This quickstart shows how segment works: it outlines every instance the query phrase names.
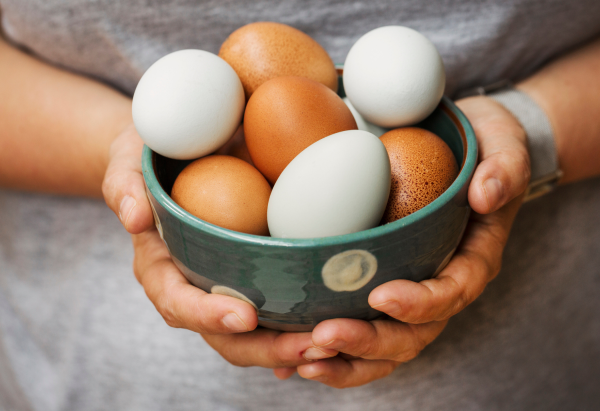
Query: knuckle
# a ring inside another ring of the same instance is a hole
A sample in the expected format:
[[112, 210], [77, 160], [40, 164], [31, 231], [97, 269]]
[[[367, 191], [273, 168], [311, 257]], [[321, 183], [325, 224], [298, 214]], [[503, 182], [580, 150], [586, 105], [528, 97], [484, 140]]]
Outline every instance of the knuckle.
[[[488, 281], [490, 281], [498, 275], [501, 269], [502, 263], [501, 258], [497, 258], [499, 259], [493, 259], [492, 261], [486, 260], [485, 259], [483, 263], [486, 270], [487, 277]], [[484, 283], [482, 288], [481, 286], [481, 290], [478, 295], [482, 292], [483, 292], [483, 287], [484, 289], [485, 285]]]
[[530, 159], [529, 155], [525, 149], [520, 154], [515, 157], [515, 168], [519, 174], [521, 178], [520, 185], [516, 188], [524, 190], [530, 180], [531, 176], [531, 170]]
[[[415, 329], [414, 327], [410, 327], [411, 333], [410, 344], [408, 344], [406, 348], [394, 358], [394, 361], [401, 362], [406, 362], [416, 358], [427, 345], [427, 341], [424, 340]], [[395, 364], [391, 362], [387, 365], [389, 369], [386, 369], [386, 375], [392, 372], [395, 368]]]
[[460, 311], [470, 304], [472, 302], [473, 298], [472, 299], [471, 293], [468, 288], [463, 288], [459, 294], [458, 297], [457, 302], [453, 311], [450, 315], [443, 319], [447, 319], [449, 318], [456, 313]]
[[470, 304], [471, 300], [471, 294], [468, 287], [464, 286], [464, 284], [460, 284], [454, 277], [448, 277], [453, 282], [453, 286], [455, 289], [455, 298], [453, 298], [453, 302], [450, 306], [446, 313], [437, 320], [447, 320]]
[[360, 340], [355, 341], [352, 345], [351, 356], [369, 359], [374, 359], [385, 353], [385, 343], [380, 339], [382, 338], [376, 326], [374, 329], [369, 330], [369, 332], [364, 334]]
[[418, 323], [422, 323], [431, 321], [431, 313], [435, 311], [434, 302], [432, 298], [433, 297], [430, 293], [429, 297], [419, 302], [419, 304], [414, 305], [411, 307], [413, 314], [413, 316], [410, 322], [418, 324]]
[[166, 293], [163, 293], [157, 297], [155, 305], [158, 311], [163, 318], [167, 325], [173, 328], [180, 328], [180, 322], [176, 314], [175, 314], [171, 300]]
[[453, 308], [449, 314], [443, 320], [447, 319], [459, 312], [474, 301], [483, 291], [485, 288], [486, 284], [498, 274], [500, 270], [499, 262], [491, 262], [480, 256], [472, 256], [478, 260], [480, 260], [470, 269], [480, 271], [480, 273], [475, 273], [480, 280], [474, 280], [468, 285], [470, 286], [457, 284], [458, 288], [458, 294]]
[[420, 292], [418, 293], [418, 297], [404, 299], [401, 303], [401, 309], [398, 315], [390, 316], [396, 320], [414, 324], [431, 321], [431, 314], [435, 311], [436, 297], [428, 284], [428, 280], [421, 283]]
[[390, 374], [399, 366], [399, 362], [393, 361], [389, 361], [388, 369], [387, 370], [384, 376], [386, 376]]
[[[496, 227], [492, 227], [488, 232], [490, 237], [489, 239], [493, 244], [494, 249], [503, 250], [508, 237], [507, 231], [503, 229], [497, 229]], [[490, 268], [492, 265], [492, 263], [485, 262], [488, 267], [485, 268]], [[501, 262], [499, 261], [493, 264], [495, 266]]]
[[495, 117], [491, 118], [488, 117], [484, 118], [480, 118], [474, 121], [474, 127], [478, 141], [483, 144], [485, 144], [487, 136], [495, 136], [502, 135], [506, 134], [507, 128], [506, 124], [502, 117]]
[[380, 365], [380, 370], [379, 375], [375, 378], [378, 379], [386, 377], [392, 373], [398, 366], [401, 362], [392, 359], [392, 360], [385, 361], [385, 362]]
[[376, 339], [368, 338], [370, 339], [362, 340], [360, 344], [356, 344], [353, 350], [352, 355], [356, 357], [369, 358], [374, 355], [378, 352], [378, 344]]
[[416, 346], [412, 346], [414, 347], [411, 347], [404, 353], [403, 358], [403, 362], [407, 362], [412, 360], [418, 356], [422, 350], [424, 348], [419, 348]]
[[530, 158], [526, 148], [503, 147], [496, 150], [485, 158], [491, 161], [488, 172], [493, 174], [500, 173], [500, 177], [507, 186], [510, 191], [522, 192], [525, 188], [530, 180], [531, 174], [531, 169]]
[[117, 207], [117, 200], [116, 196], [118, 195], [119, 189], [120, 184], [122, 184], [123, 180], [119, 174], [113, 170], [112, 170], [110, 166], [106, 172], [104, 178], [102, 182], [101, 188], [103, 196], [110, 207]]
[[270, 347], [268, 355], [269, 360], [273, 366], [277, 368], [286, 367], [290, 365], [288, 361], [286, 361], [285, 356], [285, 352], [286, 347], [284, 342], [280, 337], [276, 337]]
[[101, 188], [103, 196], [106, 198], [112, 195], [114, 185], [112, 175], [113, 177], [112, 171], [111, 173], [110, 167], [105, 174], [102, 184]]
[[503, 177], [509, 189], [512, 193], [511, 197], [513, 197], [525, 190], [531, 176], [531, 171], [530, 158], [526, 148], [516, 148], [512, 147], [498, 150], [493, 156], [496, 156], [497, 165], [501, 167], [501, 171], [504, 175]]
[[484, 282], [479, 282], [473, 287], [464, 287], [459, 296], [458, 301], [452, 314], [443, 319], [445, 320], [456, 314], [466, 308], [470, 304], [482, 293], [486, 283]]
[[[483, 263], [485, 268], [487, 272], [487, 278], [490, 280], [496, 276], [500, 272], [502, 263], [501, 255], [496, 258], [488, 259], [484, 259]], [[502, 239], [497, 239], [498, 244], [498, 249], [503, 249], [505, 241], [503, 237]]]
[[269, 352], [269, 359], [273, 367], [279, 368], [284, 367], [288, 365], [285, 360], [281, 357], [279, 350], [278, 350], [274, 347], [272, 347]]
[[138, 283], [142, 284], [142, 276], [141, 259], [137, 253], [136, 253], [134, 257], [133, 266], [133, 271], [134, 275], [138, 282]]

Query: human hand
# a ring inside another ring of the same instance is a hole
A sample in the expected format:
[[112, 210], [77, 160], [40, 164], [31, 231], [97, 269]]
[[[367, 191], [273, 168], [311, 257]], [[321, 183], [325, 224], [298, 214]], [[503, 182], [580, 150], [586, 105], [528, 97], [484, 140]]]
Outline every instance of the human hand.
[[[201, 334], [206, 341], [228, 361], [238, 366], [293, 367], [311, 362], [302, 356], [312, 344], [310, 333], [284, 333], [263, 329], [255, 330], [258, 321], [256, 311], [250, 304], [232, 297], [216, 294], [210, 294], [190, 284], [173, 262], [154, 225], [152, 210], [146, 195], [141, 166], [143, 143], [132, 124], [117, 137], [111, 146], [109, 163], [103, 185], [103, 194], [108, 205], [116, 213], [127, 230], [131, 233], [134, 247], [134, 273], [151, 301], [170, 327], [185, 328]], [[323, 350], [330, 356], [338, 353], [330, 350]]]
[[281, 378], [289, 377], [296, 369], [301, 377], [318, 381], [333, 387], [342, 388], [362, 385], [389, 374], [400, 364], [414, 358], [441, 333], [449, 318], [461, 311], [482, 293], [487, 283], [497, 275], [500, 269], [502, 254], [513, 221], [520, 206], [522, 195], [529, 181], [530, 171], [525, 132], [513, 116], [495, 101], [486, 97], [471, 97], [457, 103], [472, 124], [479, 144], [480, 162], [469, 187], [468, 198], [473, 211], [463, 239], [450, 263], [436, 278], [417, 283], [406, 280], [391, 281], [376, 288], [369, 296], [369, 305], [391, 317], [368, 322], [350, 319], [335, 319], [322, 322], [312, 332], [312, 341], [317, 348], [341, 351], [338, 356], [294, 368], [277, 369], [275, 374]]

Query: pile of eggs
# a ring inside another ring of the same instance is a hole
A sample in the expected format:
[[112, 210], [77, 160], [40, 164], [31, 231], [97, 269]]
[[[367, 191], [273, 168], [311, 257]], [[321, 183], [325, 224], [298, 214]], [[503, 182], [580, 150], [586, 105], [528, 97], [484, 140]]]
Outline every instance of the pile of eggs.
[[436, 108], [443, 94], [445, 79], [443, 63], [435, 47], [426, 37], [411, 29], [399, 26], [380, 27], [362, 36], [351, 49], [344, 64], [343, 79], [347, 99], [337, 96], [338, 78], [336, 68], [325, 50], [309, 36], [285, 24], [262, 22], [247, 25], [233, 32], [222, 46], [218, 56], [202, 50], [183, 50], [172, 53], [155, 62], [143, 75], [133, 97], [133, 118], [137, 131], [148, 147], [166, 157], [183, 160], [195, 159], [178, 175], [170, 196], [182, 208], [204, 221], [239, 232], [285, 238], [316, 238], [357, 232], [399, 219], [427, 205], [447, 189], [458, 175], [457, 163], [449, 147], [439, 137], [428, 131], [410, 126], [424, 119]]

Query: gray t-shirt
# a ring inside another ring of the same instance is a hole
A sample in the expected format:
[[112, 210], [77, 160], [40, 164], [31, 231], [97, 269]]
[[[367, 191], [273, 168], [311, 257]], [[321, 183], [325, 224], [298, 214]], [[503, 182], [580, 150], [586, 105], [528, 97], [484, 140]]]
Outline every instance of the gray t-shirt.
[[[196, 334], [167, 327], [133, 277], [131, 240], [116, 218], [101, 201], [0, 190], [0, 410], [401, 410], [600, 410], [600, 178], [564, 187], [521, 208], [505, 253], [503, 270], [479, 299], [451, 320], [445, 331], [414, 360], [399, 367], [391, 376], [362, 387], [340, 391], [295, 376], [286, 381], [277, 381], [269, 369], [235, 367], [227, 363]], [[553, 1], [513, 0], [445, 0], [434, 4], [416, 0], [392, 1], [234, 1], [70, 0], [0, 0], [4, 31], [12, 41], [53, 64], [94, 77], [131, 94], [144, 70], [162, 55], [181, 48], [199, 48], [215, 52], [231, 31], [251, 21], [272, 20], [287, 23], [310, 34], [328, 50], [335, 62], [342, 62], [353, 42], [365, 32], [382, 25], [402, 23], [426, 34], [441, 51], [448, 75], [447, 95], [504, 78], [519, 80], [553, 58], [600, 34], [600, 2], [596, 0]]]

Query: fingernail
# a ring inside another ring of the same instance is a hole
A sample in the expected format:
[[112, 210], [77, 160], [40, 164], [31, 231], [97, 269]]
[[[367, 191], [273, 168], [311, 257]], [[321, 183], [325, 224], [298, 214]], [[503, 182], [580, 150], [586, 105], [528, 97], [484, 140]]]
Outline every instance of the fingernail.
[[233, 331], [238, 332], [248, 331], [248, 327], [246, 325], [236, 313], [230, 313], [223, 317], [222, 321], [226, 327]]
[[396, 314], [400, 313], [401, 309], [400, 305], [398, 302], [391, 300], [393, 301], [387, 301], [380, 304], [374, 305], [371, 307], [379, 311], [381, 311], [391, 315], [392, 314]]
[[119, 217], [123, 225], [127, 230], [127, 224], [132, 211], [137, 204], [134, 198], [128, 195], [122, 199], [120, 204], [119, 211]]
[[494, 178], [488, 178], [483, 184], [484, 191], [486, 195], [487, 200], [489, 209], [490, 212], [494, 211], [497, 207], [500, 200], [503, 195], [503, 188], [502, 184], [498, 179]]
[[319, 367], [314, 367], [310, 365], [306, 365], [301, 367], [303, 367], [301, 374], [299, 371], [299, 373], [302, 378], [319, 381], [324, 378], [321, 371], [320, 372]]
[[303, 356], [306, 360], [313, 361], [332, 357], [337, 355], [337, 351], [324, 349], [320, 349], [316, 347], [311, 347], [306, 350], [303, 354]]

